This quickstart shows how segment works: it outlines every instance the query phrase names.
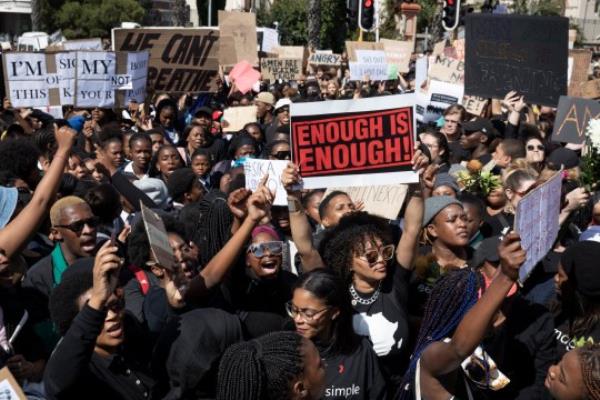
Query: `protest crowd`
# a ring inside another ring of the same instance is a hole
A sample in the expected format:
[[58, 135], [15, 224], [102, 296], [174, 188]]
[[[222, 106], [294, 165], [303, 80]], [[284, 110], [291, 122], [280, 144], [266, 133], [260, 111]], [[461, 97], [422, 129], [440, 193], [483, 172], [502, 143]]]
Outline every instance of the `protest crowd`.
[[[600, 76], [591, 51], [569, 50], [563, 20], [559, 17], [552, 47], [514, 49], [520, 63], [534, 51], [561, 53], [565, 62], [534, 56], [543, 65], [514, 71], [515, 80], [496, 70], [493, 35], [472, 34], [468, 20], [465, 37], [441, 42], [425, 54], [394, 54], [394, 43], [348, 42], [342, 55], [284, 46], [254, 52], [256, 43], [241, 34], [234, 46], [221, 46], [211, 33], [191, 27], [186, 49], [176, 44], [187, 30], [166, 30], [166, 39], [146, 28], [113, 33], [113, 52], [74, 54], [76, 90], [34, 83], [22, 77], [37, 70], [51, 78], [71, 53], [3, 53], [5, 97], [0, 110], [0, 389], [11, 399], [337, 399], [502, 399], [600, 400], [600, 269], [600, 119], [600, 106], [586, 88]], [[107, 75], [131, 78], [134, 84], [87, 88], [84, 74], [110, 61], [117, 65]], [[174, 64], [185, 64], [202, 53], [206, 62], [185, 77], [167, 69], [165, 53]], [[532, 84], [523, 74], [536, 68], [552, 77]], [[513, 32], [548, 20], [510, 20]], [[225, 41], [225, 24], [220, 23], [221, 41]]]

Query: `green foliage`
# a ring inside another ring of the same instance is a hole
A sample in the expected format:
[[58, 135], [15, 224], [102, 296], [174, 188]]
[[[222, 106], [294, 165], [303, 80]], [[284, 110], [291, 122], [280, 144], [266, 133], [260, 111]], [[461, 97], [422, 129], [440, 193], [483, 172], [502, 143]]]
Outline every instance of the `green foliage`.
[[307, 16], [308, 0], [275, 0], [269, 12], [263, 12], [258, 15], [258, 22], [260, 26], [272, 27], [274, 22], [279, 22], [280, 45], [305, 45], [307, 42]]
[[422, 7], [420, 13], [418, 14], [417, 27], [417, 32], [424, 32], [426, 27], [432, 28], [437, 13], [441, 12], [441, 8], [438, 8], [438, 3], [434, 0], [417, 0], [418, 4]]
[[83, 2], [75, 1], [69, 1], [65, 3], [55, 15], [56, 28], [62, 29], [63, 34], [70, 39], [79, 38], [102, 37], [109, 37], [111, 28], [118, 27], [123, 21], [141, 22], [144, 16], [145, 12], [144, 8], [135, 0], [104, 0], [98, 1], [88, 0]]
[[345, 0], [321, 0], [321, 29], [320, 36], [321, 48], [326, 49], [331, 49], [336, 53], [341, 53], [344, 49], [347, 35], [346, 12], [346, 4]]
[[514, 13], [518, 14], [529, 15], [552, 16], [561, 16], [562, 6], [560, 0], [516, 0], [513, 5], [514, 9]]

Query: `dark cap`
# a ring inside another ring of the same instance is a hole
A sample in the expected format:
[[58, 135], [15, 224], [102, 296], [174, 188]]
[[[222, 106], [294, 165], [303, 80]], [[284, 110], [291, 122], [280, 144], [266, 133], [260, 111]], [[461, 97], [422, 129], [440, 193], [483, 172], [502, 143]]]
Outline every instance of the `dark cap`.
[[569, 281], [576, 290], [585, 296], [596, 297], [600, 297], [600, 275], [598, 272], [598, 261], [600, 258], [600, 243], [592, 241], [578, 242], [568, 247], [561, 257], [561, 265], [568, 277]]
[[499, 136], [498, 132], [492, 123], [489, 119], [482, 118], [478, 118], [471, 121], [463, 122], [462, 127], [464, 132], [481, 132], [490, 138], [494, 138]]
[[577, 167], [580, 163], [580, 159], [575, 151], [563, 147], [559, 147], [553, 151], [546, 159], [546, 163], [555, 170], [559, 170], [561, 167], [565, 169], [569, 169]]
[[194, 117], [197, 118], [201, 115], [205, 115], [212, 119], [213, 110], [209, 107], [204, 106], [197, 109], [194, 114]]
[[169, 178], [167, 185], [168, 190], [171, 197], [175, 202], [185, 193], [189, 192], [194, 182], [197, 178], [191, 168], [181, 168], [172, 172], [171, 176]]

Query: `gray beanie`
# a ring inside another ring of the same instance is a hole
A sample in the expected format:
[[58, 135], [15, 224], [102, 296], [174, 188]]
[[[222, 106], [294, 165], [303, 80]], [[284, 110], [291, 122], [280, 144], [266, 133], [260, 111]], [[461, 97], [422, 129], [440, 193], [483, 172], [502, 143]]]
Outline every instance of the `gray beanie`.
[[441, 173], [436, 176], [435, 181], [433, 186], [433, 190], [441, 186], [447, 186], [451, 188], [458, 194], [460, 190], [455, 178], [449, 174], [447, 173]]
[[437, 214], [449, 205], [456, 204], [462, 207], [462, 203], [455, 198], [448, 196], [436, 196], [425, 199], [425, 205], [424, 214], [422, 226], [424, 228], [434, 219]]

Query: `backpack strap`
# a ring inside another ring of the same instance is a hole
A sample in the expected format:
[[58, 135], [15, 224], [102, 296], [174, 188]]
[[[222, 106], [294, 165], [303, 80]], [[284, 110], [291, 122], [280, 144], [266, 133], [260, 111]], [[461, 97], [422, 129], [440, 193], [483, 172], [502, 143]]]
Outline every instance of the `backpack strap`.
[[128, 267], [128, 268], [134, 275], [136, 279], [140, 285], [142, 292], [143, 295], [145, 296], [148, 292], [150, 288], [150, 284], [145, 271], [138, 267], [132, 264], [131, 263]]

